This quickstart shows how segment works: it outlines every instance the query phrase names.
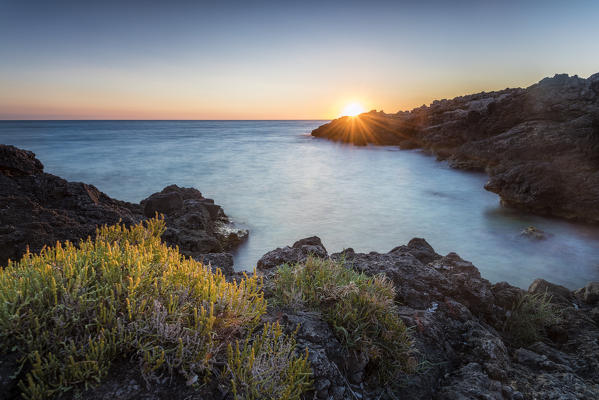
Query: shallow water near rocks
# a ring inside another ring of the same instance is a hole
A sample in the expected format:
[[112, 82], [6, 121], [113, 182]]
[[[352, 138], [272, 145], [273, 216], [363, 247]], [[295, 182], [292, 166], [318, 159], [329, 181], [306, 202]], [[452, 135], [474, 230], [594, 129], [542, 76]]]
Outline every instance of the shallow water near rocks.
[[[376, 251], [385, 252], [416, 237], [424, 237], [441, 255], [454, 251], [477, 266], [486, 279], [507, 282], [526, 288], [537, 276], [573, 289], [599, 278], [599, 227], [530, 215], [501, 207], [497, 196], [484, 190], [486, 175], [455, 170], [418, 151], [400, 151], [392, 147], [353, 147], [310, 137], [309, 132], [325, 121], [0, 121], [0, 142], [34, 151], [49, 172], [69, 180], [90, 183], [116, 199], [137, 202], [167, 185], [193, 186], [222, 206], [227, 214], [250, 230], [250, 239], [234, 253], [237, 270], [252, 269], [264, 253], [307, 236], [318, 235], [330, 253], [351, 247], [360, 252]], [[519, 235], [530, 224], [550, 234], [546, 240], [533, 240]]]

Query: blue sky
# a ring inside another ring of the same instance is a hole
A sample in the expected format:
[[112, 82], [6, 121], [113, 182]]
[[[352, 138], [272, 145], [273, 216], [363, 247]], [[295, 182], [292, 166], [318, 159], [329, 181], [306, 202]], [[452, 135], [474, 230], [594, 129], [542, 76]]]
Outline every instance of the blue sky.
[[114, 119], [203, 119], [334, 118], [347, 103], [358, 102], [368, 109], [375, 108], [393, 112], [443, 98], [479, 91], [529, 85], [546, 76], [564, 72], [585, 77], [599, 71], [599, 2], [588, 1], [502, 2], [481, 1], [383, 2], [251, 2], [147, 1], [113, 2], [0, 0], [0, 118], [7, 119]]

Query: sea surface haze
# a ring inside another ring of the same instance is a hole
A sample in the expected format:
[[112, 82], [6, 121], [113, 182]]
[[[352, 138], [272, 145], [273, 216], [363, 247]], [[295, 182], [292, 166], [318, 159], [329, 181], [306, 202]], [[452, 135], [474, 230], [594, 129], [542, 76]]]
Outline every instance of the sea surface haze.
[[[441, 255], [453, 251], [477, 265], [484, 277], [492, 281], [506, 281], [524, 288], [539, 277], [574, 289], [599, 278], [599, 227], [530, 215], [501, 207], [497, 196], [484, 190], [485, 174], [454, 170], [417, 150], [401, 151], [393, 147], [355, 147], [312, 138], [309, 132], [326, 121], [1, 121], [0, 142], [33, 151], [43, 163], [46, 171], [69, 180], [90, 183], [116, 199], [137, 202], [170, 184], [195, 187], [219, 204], [231, 218], [250, 230], [249, 240], [234, 253], [236, 269], [252, 270], [263, 253], [307, 236], [318, 235], [330, 253], [350, 247], [357, 251], [386, 252], [414, 237], [424, 237]], [[547, 240], [533, 240], [520, 236], [520, 232], [531, 224], [550, 234]]]

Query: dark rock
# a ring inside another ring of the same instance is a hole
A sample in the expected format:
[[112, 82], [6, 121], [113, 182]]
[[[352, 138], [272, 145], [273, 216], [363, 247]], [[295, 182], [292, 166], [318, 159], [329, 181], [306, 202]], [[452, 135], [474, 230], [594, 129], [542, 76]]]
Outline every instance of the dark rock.
[[21, 176], [41, 174], [43, 171], [43, 164], [36, 158], [34, 153], [29, 151], [20, 149], [13, 146], [0, 146], [0, 173], [9, 176]]
[[528, 292], [534, 294], [546, 294], [551, 297], [551, 302], [562, 304], [568, 306], [572, 306], [574, 299], [574, 297], [571, 291], [563, 286], [554, 284], [542, 279], [537, 279], [528, 287]]
[[409, 150], [418, 148], [419, 146], [417, 143], [411, 140], [407, 139], [403, 140], [401, 140], [398, 144], [401, 150]]
[[257, 269], [263, 272], [271, 271], [275, 268], [283, 264], [294, 264], [303, 262], [311, 255], [323, 258], [327, 258], [328, 254], [321, 241], [317, 236], [311, 237], [299, 240], [291, 247], [287, 246], [282, 248], [278, 248], [265, 254], [257, 263]]
[[314, 372], [314, 384], [316, 399], [332, 399], [337, 400], [346, 399], [347, 382], [342, 372], [347, 366], [347, 361], [351, 358], [349, 353], [335, 337], [331, 328], [324, 320], [320, 313], [313, 312], [288, 310], [281, 315], [281, 321], [290, 333], [297, 329], [297, 342], [299, 351], [303, 351], [307, 348], [309, 352], [309, 359]]
[[599, 282], [589, 282], [585, 287], [576, 291], [576, 294], [579, 295], [584, 302], [590, 305], [593, 305], [599, 303]]
[[235, 272], [234, 267], [234, 262], [232, 254], [224, 252], [222, 253], [209, 253], [196, 256], [195, 259], [202, 262], [203, 264], [211, 266], [213, 270], [217, 269], [217, 268], [221, 270], [225, 276], [232, 276]]
[[400, 246], [396, 247], [389, 252], [392, 253], [398, 251], [408, 252], [421, 262], [426, 264], [440, 258], [441, 256], [437, 254], [429, 243], [425, 239], [419, 238], [414, 238], [410, 240], [407, 246]]
[[214, 200], [204, 198], [200, 192], [193, 188], [185, 188], [174, 185], [170, 185], [158, 193], [152, 195], [146, 199], [142, 200], [141, 204], [148, 214], [158, 211], [163, 213], [167, 226], [167, 230], [163, 236], [166, 243], [172, 246], [178, 246], [183, 254], [194, 257], [198, 257], [207, 253], [218, 253], [232, 249], [248, 237], [247, 230], [236, 228], [224, 213], [221, 207], [214, 204]]
[[547, 239], [547, 234], [543, 231], [533, 226], [529, 226], [520, 232], [520, 236], [521, 236], [536, 240], [542, 240]]
[[339, 118], [314, 130], [312, 136], [357, 144], [398, 145], [402, 148], [419, 147], [435, 155], [440, 160], [447, 160], [450, 166], [461, 169], [486, 171], [490, 178], [485, 188], [499, 195], [503, 204], [536, 213], [595, 222], [599, 222], [599, 208], [596, 204], [599, 196], [599, 81], [596, 74], [586, 79], [563, 74], [547, 78], [525, 89], [507, 89], [490, 93], [485, 92], [438, 101], [412, 110], [390, 114], [371, 112], [352, 118]]
[[168, 215], [183, 208], [183, 198], [176, 192], [168, 192], [166, 193], [156, 193], [145, 199], [143, 204], [145, 216], [149, 218], [153, 217], [157, 214], [163, 214]]

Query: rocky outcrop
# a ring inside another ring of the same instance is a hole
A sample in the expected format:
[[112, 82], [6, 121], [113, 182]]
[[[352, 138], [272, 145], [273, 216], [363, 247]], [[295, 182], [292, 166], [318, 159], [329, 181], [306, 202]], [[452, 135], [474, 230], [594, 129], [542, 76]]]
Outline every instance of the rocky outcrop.
[[585, 79], [563, 74], [547, 78], [525, 89], [507, 89], [490, 93], [485, 92], [440, 101], [405, 112], [390, 114], [374, 111], [355, 117], [342, 117], [312, 131], [313, 136], [360, 145], [395, 145], [404, 149], [421, 148], [436, 155], [438, 159], [447, 160], [452, 167], [473, 170], [485, 170], [490, 178], [485, 188], [499, 195], [503, 204], [516, 207], [536, 213], [599, 222], [599, 208], [596, 203], [599, 198], [599, 73]]
[[[69, 182], [59, 177], [44, 172], [42, 163], [35, 157], [34, 153], [11, 146], [0, 145], [0, 266], [6, 265], [8, 259], [18, 260], [28, 247], [32, 252], [38, 252], [44, 245], [53, 245], [58, 241], [78, 241], [94, 235], [97, 226], [115, 224], [120, 222], [129, 225], [158, 214], [164, 215], [167, 228], [162, 238], [170, 245], [178, 246], [183, 254], [210, 261], [217, 260], [213, 254], [207, 257], [206, 253], [221, 253], [233, 248], [247, 237], [248, 231], [236, 228], [221, 209], [213, 200], [204, 198], [198, 190], [191, 188], [181, 188], [175, 185], [169, 186], [145, 199], [139, 205], [112, 199], [92, 185], [78, 182]], [[228, 255], [217, 258], [227, 270], [232, 270], [232, 257]]]
[[[599, 396], [599, 338], [597, 282], [575, 292], [543, 280], [535, 280], [527, 291], [512, 286], [504, 282], [492, 284], [481, 276], [477, 268], [454, 253], [444, 256], [438, 255], [424, 239], [414, 239], [407, 245], [399, 246], [387, 253], [357, 253], [350, 249], [330, 255], [346, 266], [368, 274], [385, 274], [394, 284], [401, 318], [411, 329], [421, 366], [418, 373], [404, 376], [402, 381], [387, 387], [372, 385], [362, 380], [364, 366], [341, 346], [320, 314], [301, 310], [273, 310], [269, 318], [281, 320], [291, 332], [298, 327], [298, 343], [301, 348], [308, 348], [314, 371], [314, 398], [321, 399], [555, 399], [593, 399]], [[515, 343], [504, 329], [505, 322], [518, 298], [526, 293], [546, 293], [562, 316], [556, 325], [547, 327], [543, 340], [523, 347]], [[274, 250], [262, 258], [267, 277], [277, 264], [293, 264], [313, 251], [295, 245]], [[295, 243], [309, 242], [321, 251], [320, 240], [314, 237]]]
[[323, 258], [329, 256], [319, 237], [314, 236], [312, 237], [302, 239], [296, 242], [291, 246], [287, 246], [282, 248], [278, 248], [265, 254], [257, 263], [257, 269], [263, 273], [268, 273], [273, 271], [278, 266], [285, 263], [292, 264], [304, 262], [308, 256], [312, 255]]
[[196, 188], [182, 188], [175, 185], [171, 185], [141, 201], [145, 217], [152, 217], [157, 214], [163, 214], [167, 228], [163, 236], [166, 243], [172, 246], [178, 246], [182, 253], [196, 258], [215, 259], [214, 257], [205, 258], [204, 253], [219, 253], [233, 248], [247, 238], [248, 234], [247, 230], [238, 229], [233, 225], [219, 205], [214, 204], [214, 200], [205, 198]]

